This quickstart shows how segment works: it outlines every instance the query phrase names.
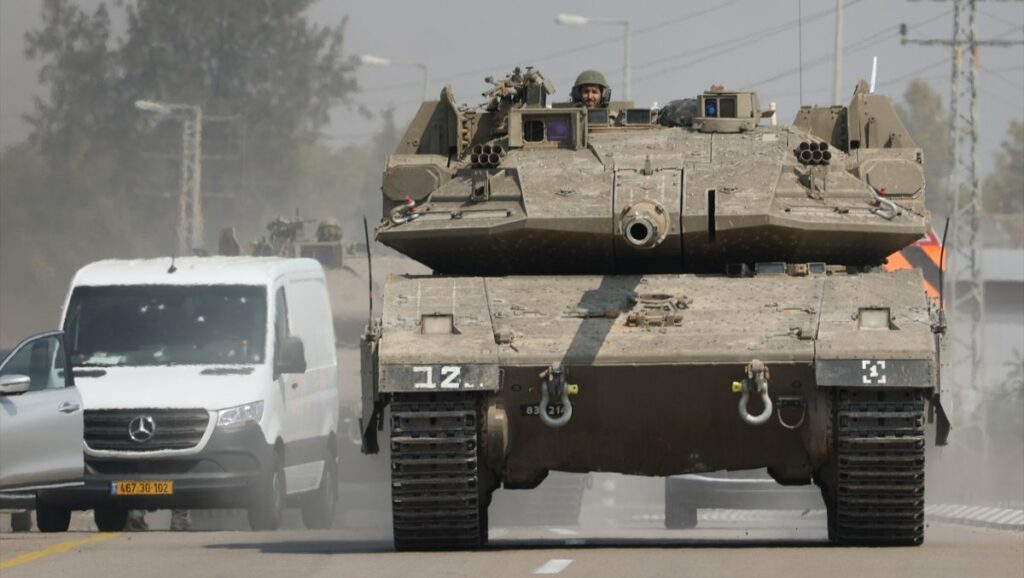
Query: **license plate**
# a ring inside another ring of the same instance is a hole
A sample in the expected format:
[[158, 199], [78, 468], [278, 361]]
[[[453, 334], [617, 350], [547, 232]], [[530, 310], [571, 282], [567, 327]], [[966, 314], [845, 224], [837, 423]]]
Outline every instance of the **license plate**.
[[173, 481], [118, 481], [111, 483], [111, 495], [128, 495], [132, 496], [141, 495], [173, 495]]

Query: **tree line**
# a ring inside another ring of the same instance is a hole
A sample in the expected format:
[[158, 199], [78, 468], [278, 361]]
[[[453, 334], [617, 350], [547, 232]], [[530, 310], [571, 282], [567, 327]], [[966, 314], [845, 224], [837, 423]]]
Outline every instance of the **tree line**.
[[[370, 113], [354, 104], [356, 61], [344, 51], [346, 20], [325, 26], [311, 21], [307, 13], [314, 0], [134, 0], [85, 11], [72, 0], [43, 0], [41, 26], [25, 35], [25, 56], [40, 63], [38, 82], [44, 91], [25, 118], [32, 129], [26, 141], [5, 149], [0, 158], [0, 339], [9, 344], [32, 331], [51, 327], [57, 322], [59, 305], [74, 270], [99, 258], [170, 256], [176, 249], [182, 123], [134, 108], [136, 99], [201, 106], [204, 115], [202, 183], [207, 245], [215, 247], [219, 227], [237, 225], [243, 243], [259, 235], [269, 220], [280, 215], [339, 219], [353, 235], [361, 215], [380, 216], [379, 179], [385, 156], [393, 150], [400, 135], [389, 112], [380, 115], [380, 133], [366, 144], [339, 148], [327, 146], [321, 132], [338, 106], [366, 115]], [[111, 16], [127, 23], [123, 34], [114, 34]]]
[[[0, 153], [0, 341], [7, 343], [56, 323], [62, 295], [75, 269], [98, 258], [168, 256], [175, 250], [181, 124], [134, 108], [138, 99], [201, 105], [204, 115], [203, 187], [207, 245], [213, 245], [219, 226], [236, 225], [245, 241], [251, 240], [272, 217], [302, 212], [303, 217], [338, 217], [347, 231], [356, 233], [361, 216], [380, 217], [379, 181], [384, 159], [396, 146], [400, 134], [390, 113], [382, 114], [380, 133], [367, 144], [340, 148], [328, 146], [321, 132], [339, 105], [367, 114], [354, 103], [356, 61], [344, 52], [345, 20], [329, 26], [310, 22], [307, 12], [315, 0], [126, 0], [115, 3], [127, 24], [123, 34], [114, 35], [110, 10], [103, 4], [89, 14], [71, 0], [43, 0], [41, 26], [25, 35], [25, 55], [41, 64], [38, 81], [45, 91], [26, 118], [32, 128], [28, 139]], [[948, 115], [940, 97], [924, 82], [917, 79], [907, 87], [900, 113], [916, 141], [923, 147], [930, 208], [945, 215], [952, 158]], [[992, 174], [985, 179], [985, 209], [993, 213], [1024, 213], [1024, 125], [1012, 120]]]

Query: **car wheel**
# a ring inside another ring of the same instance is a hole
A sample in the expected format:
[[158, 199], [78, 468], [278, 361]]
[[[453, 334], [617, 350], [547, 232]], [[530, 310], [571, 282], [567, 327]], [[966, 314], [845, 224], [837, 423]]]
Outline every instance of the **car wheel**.
[[332, 455], [328, 455], [318, 489], [303, 497], [301, 508], [303, 524], [310, 529], [329, 529], [333, 524], [336, 513], [336, 508], [338, 497], [337, 466], [336, 460]]
[[32, 514], [28, 511], [21, 512], [16, 512], [11, 514], [11, 532], [27, 532], [31, 531], [32, 525]]
[[99, 507], [94, 510], [94, 521], [99, 531], [104, 532], [119, 532], [125, 529], [129, 513], [127, 509], [111, 507]]
[[251, 528], [256, 531], [265, 531], [276, 530], [280, 525], [287, 496], [285, 482], [285, 476], [280, 457], [276, 457], [273, 469], [261, 485], [255, 501], [248, 509], [248, 517]]
[[41, 501], [37, 497], [36, 506], [36, 523], [39, 531], [45, 533], [65, 532], [69, 529], [71, 514], [71, 510], [57, 506], [51, 505]]

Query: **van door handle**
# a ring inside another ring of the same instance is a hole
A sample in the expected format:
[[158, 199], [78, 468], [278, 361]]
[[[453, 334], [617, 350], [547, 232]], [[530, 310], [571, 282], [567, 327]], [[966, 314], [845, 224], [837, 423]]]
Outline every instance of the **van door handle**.
[[80, 405], [67, 402], [63, 402], [57, 408], [59, 412], [68, 414], [73, 413], [79, 411]]

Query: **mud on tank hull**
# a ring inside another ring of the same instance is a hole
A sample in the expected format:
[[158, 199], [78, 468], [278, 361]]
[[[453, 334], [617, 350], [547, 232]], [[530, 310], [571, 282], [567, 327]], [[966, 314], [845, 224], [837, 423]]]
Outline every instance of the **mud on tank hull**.
[[[830, 537], [839, 542], [918, 544], [923, 540], [923, 401], [935, 388], [936, 347], [929, 307], [918, 270], [853, 274], [761, 275], [751, 278], [687, 275], [545, 277], [391, 277], [386, 284], [383, 315], [372, 354], [375, 384], [363, 391], [379, 391], [378, 405], [390, 401], [393, 503], [398, 548], [473, 547], [486, 543], [486, 509], [493, 488], [534, 488], [548, 470], [576, 472], [600, 471], [655, 476], [764, 467], [781, 483], [821, 485], [829, 513]], [[548, 418], [539, 415], [543, 390], [549, 390]], [[744, 418], [739, 407], [742, 396], [750, 397]]]

